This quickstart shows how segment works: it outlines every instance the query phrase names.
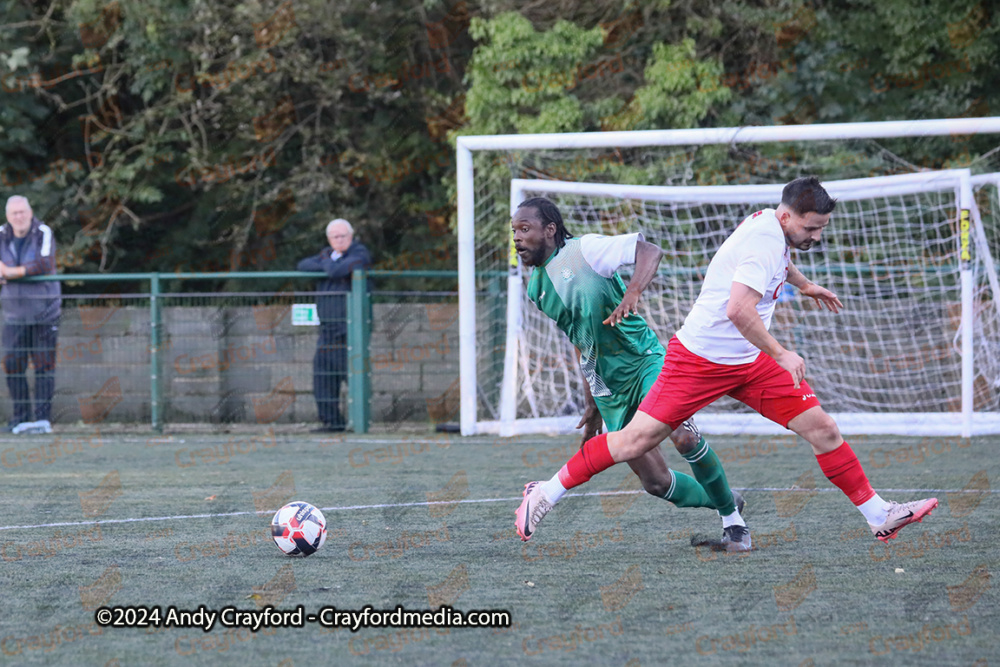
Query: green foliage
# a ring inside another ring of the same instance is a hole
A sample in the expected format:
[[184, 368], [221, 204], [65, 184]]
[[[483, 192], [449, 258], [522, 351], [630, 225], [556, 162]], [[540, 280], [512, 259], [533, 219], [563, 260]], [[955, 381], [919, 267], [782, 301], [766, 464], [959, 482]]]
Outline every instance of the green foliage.
[[[526, 18], [510, 11], [491, 20], [473, 19], [470, 25], [470, 35], [482, 43], [473, 54], [466, 76], [471, 83], [466, 100], [466, 112], [470, 119], [462, 134], [494, 134], [580, 131], [584, 124], [584, 110], [577, 91], [586, 83], [585, 65], [593, 59], [603, 40], [600, 27], [584, 30], [567, 21], [559, 21], [549, 31], [537, 32]], [[595, 77], [598, 65], [590, 68]]]
[[730, 98], [730, 89], [716, 84], [722, 75], [721, 65], [714, 61], [698, 61], [695, 56], [695, 45], [693, 39], [686, 39], [679, 45], [670, 45], [661, 43], [654, 45], [653, 59], [645, 70], [647, 85], [636, 91], [634, 102], [637, 111], [642, 113], [643, 117], [634, 129], [648, 129], [669, 127], [678, 128], [694, 127], [706, 116], [712, 107], [723, 103]]
[[[1000, 23], [988, 3], [890, 0], [843, 3], [710, 0], [638, 3], [619, 0], [558, 1], [527, 6], [508, 0], [389, 0], [385, 2], [306, 0], [193, 0], [56, 0], [7, 3], [0, 28], [0, 71], [4, 103], [0, 108], [0, 195], [25, 194], [59, 237], [64, 271], [284, 269], [322, 247], [324, 223], [334, 216], [350, 218], [382, 268], [404, 268], [413, 256], [433, 257], [420, 268], [454, 268], [454, 238], [446, 232], [454, 214], [454, 137], [463, 134], [592, 131], [991, 115], [1000, 107]], [[727, 148], [718, 146], [669, 162], [599, 159], [582, 171], [571, 161], [553, 168], [567, 177], [612, 178], [643, 183], [665, 183], [683, 166], [696, 182], [714, 167], [726, 179]], [[927, 167], [960, 164], [995, 147], [995, 136], [956, 142], [948, 137], [921, 142], [916, 153]], [[817, 168], [835, 170], [852, 152], [844, 146], [810, 158]], [[885, 142], [885, 150], [913, 156], [912, 142]], [[858, 168], [885, 169], [885, 157], [863, 156]], [[512, 163], [487, 161], [484, 170], [509, 175]], [[756, 150], [755, 159], [783, 159], [769, 148]]]

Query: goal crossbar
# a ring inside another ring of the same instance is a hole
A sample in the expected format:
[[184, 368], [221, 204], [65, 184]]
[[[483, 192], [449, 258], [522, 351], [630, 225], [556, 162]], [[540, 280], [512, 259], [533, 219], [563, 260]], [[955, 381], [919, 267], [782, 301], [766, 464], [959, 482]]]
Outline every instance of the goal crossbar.
[[[670, 202], [738, 203], [757, 200], [778, 202], [785, 184], [689, 186], [652, 186], [558, 181], [538, 179], [511, 179], [512, 192], [537, 191], [541, 190], [554, 193], [579, 193], [623, 199]], [[972, 178], [967, 169], [953, 169], [859, 179], [832, 180], [823, 182], [823, 187], [832, 196], [842, 201], [862, 200], [880, 196], [884, 191], [894, 195], [924, 192], [940, 183], [940, 189], [956, 188], [962, 177]]]

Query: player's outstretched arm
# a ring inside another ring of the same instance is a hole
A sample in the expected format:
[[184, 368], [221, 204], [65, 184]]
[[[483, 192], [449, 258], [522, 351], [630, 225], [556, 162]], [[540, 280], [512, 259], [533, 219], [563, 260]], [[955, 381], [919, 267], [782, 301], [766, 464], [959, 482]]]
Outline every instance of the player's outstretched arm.
[[741, 283], [733, 281], [730, 296], [726, 310], [727, 317], [734, 325], [747, 341], [774, 359], [777, 364], [791, 374], [796, 389], [805, 377], [805, 362], [798, 354], [785, 348], [770, 334], [756, 309], [757, 303], [762, 299], [762, 294]]
[[638, 314], [637, 304], [641, 295], [657, 274], [659, 264], [663, 254], [662, 250], [654, 244], [644, 241], [638, 241], [636, 248], [635, 270], [622, 301], [602, 324], [615, 326], [628, 316], [632, 314]]
[[820, 307], [825, 307], [832, 312], [837, 313], [844, 307], [835, 293], [810, 281], [796, 268], [792, 262], [788, 262], [788, 271], [787, 282], [797, 288], [804, 295], [813, 298]]

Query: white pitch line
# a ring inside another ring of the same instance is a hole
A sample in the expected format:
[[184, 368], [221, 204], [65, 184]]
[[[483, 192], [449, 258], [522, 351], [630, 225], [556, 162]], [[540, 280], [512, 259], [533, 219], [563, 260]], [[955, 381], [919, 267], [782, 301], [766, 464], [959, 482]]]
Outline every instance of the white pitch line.
[[[61, 522], [27, 525], [0, 526], [0, 531], [82, 526], [135, 523], [257, 515], [273, 514], [277, 509], [270, 510], [204, 514], [182, 515], [70, 522]], [[318, 508], [324, 512], [397, 508], [457, 504], [471, 504], [520, 501], [522, 497], [506, 498], [466, 499], [450, 501], [428, 501], [329, 507]], [[947, 493], [951, 494], [966, 493], [1000, 493], [1000, 490], [987, 489], [983, 490], [921, 489], [877, 489], [881, 492], [904, 493]], [[731, 487], [739, 491], [784, 492], [807, 492], [811, 493], [840, 492], [835, 488], [808, 489], [798, 488], [758, 487]], [[584, 497], [646, 494], [644, 491], [600, 491], [602, 492], [570, 493], [567, 497]]]

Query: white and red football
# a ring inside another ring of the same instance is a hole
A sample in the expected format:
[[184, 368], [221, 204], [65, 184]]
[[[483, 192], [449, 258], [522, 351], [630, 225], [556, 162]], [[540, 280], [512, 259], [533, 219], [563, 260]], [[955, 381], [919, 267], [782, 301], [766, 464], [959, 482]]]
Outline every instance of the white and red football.
[[288, 556], [309, 556], [322, 547], [327, 537], [326, 520], [321, 511], [310, 503], [299, 501], [293, 501], [280, 509], [273, 517], [271, 527], [273, 540], [280, 550]]

